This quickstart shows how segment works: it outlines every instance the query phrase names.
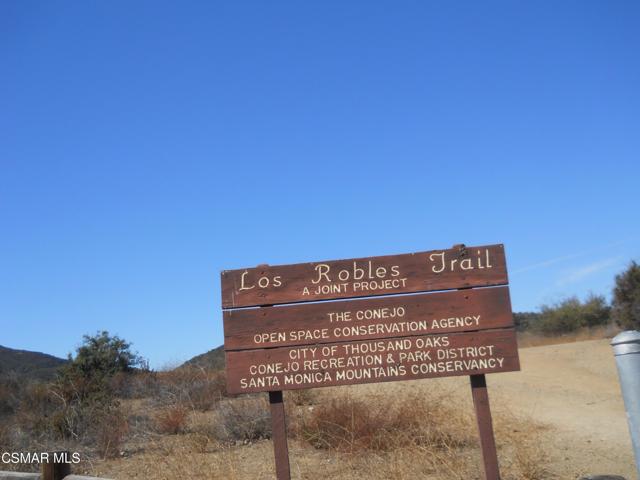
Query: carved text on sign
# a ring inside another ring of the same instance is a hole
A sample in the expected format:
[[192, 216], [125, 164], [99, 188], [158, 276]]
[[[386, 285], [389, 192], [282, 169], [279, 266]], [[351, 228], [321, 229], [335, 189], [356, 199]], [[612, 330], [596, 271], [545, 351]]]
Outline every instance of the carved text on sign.
[[246, 350], [226, 353], [231, 381], [228, 385], [229, 393], [243, 393], [268, 390], [278, 390], [388, 381], [393, 381], [446, 376], [502, 372], [518, 370], [519, 366], [514, 329], [503, 330], [421, 336], [298, 347], [285, 347], [269, 350]]
[[467, 247], [460, 246], [455, 248], [408, 254], [275, 266], [263, 265], [256, 268], [222, 271], [222, 308], [237, 308], [249, 306], [266, 305], [405, 293], [414, 293], [465, 287], [503, 285], [507, 283], [504, 249], [502, 245]]

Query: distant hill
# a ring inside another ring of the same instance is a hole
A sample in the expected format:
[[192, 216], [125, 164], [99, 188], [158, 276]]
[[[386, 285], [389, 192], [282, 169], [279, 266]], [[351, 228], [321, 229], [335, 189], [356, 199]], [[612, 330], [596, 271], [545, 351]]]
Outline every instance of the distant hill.
[[225, 362], [223, 346], [221, 346], [194, 357], [183, 364], [183, 366], [195, 366], [215, 370], [224, 369], [225, 365]]
[[0, 346], [0, 376], [10, 372], [15, 372], [23, 378], [43, 380], [50, 380], [54, 378], [59, 368], [67, 362], [67, 360], [43, 353], [21, 350], [12, 349], [4, 346]]

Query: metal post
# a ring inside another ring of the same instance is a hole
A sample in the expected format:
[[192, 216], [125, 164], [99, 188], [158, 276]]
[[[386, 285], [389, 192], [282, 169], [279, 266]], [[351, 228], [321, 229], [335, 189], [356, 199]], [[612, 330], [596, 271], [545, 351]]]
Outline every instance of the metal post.
[[636, 465], [639, 478], [640, 478], [640, 331], [626, 331], [617, 335], [611, 342], [614, 352], [625, 406], [632, 443], [635, 455]]

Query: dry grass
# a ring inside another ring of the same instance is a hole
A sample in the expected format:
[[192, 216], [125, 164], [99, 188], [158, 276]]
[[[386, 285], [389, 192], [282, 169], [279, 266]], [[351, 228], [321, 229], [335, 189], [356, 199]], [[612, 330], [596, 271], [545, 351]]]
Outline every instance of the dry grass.
[[[435, 480], [467, 480], [480, 478], [481, 466], [473, 409], [451, 393], [440, 390], [435, 382], [429, 391], [398, 388], [372, 389], [350, 387], [285, 393], [290, 431], [289, 442], [293, 479], [315, 480], [320, 476], [333, 479], [403, 480], [419, 478]], [[270, 437], [269, 407], [266, 394], [216, 400], [209, 411], [196, 409], [187, 383], [190, 376], [182, 372], [159, 379], [166, 395], [161, 402], [154, 398], [133, 398], [97, 419], [92, 434], [92, 450], [83, 455], [84, 464], [75, 468], [75, 472], [118, 479], [164, 479], [187, 478], [212, 479], [270, 479], [274, 476], [273, 453]], [[494, 417], [504, 480], [549, 480], [557, 477], [549, 467], [541, 438], [544, 431], [528, 420], [515, 418], [508, 413], [496, 411]], [[35, 408], [46, 408], [42, 392], [31, 392]], [[0, 427], [0, 442], [8, 433]], [[181, 400], [169, 404], [168, 399]]]
[[264, 395], [258, 396], [248, 396], [230, 399], [220, 402], [216, 411], [216, 423], [217, 427], [216, 436], [219, 440], [226, 442], [240, 442], [246, 444], [257, 440], [271, 438], [271, 423], [268, 403]]
[[[314, 480], [320, 477], [336, 479], [400, 480], [420, 478], [435, 480], [467, 480], [480, 478], [481, 466], [473, 409], [459, 398], [438, 388], [435, 382], [428, 392], [397, 387], [380, 389], [354, 387], [286, 392], [285, 397], [290, 433], [292, 478]], [[93, 459], [93, 463], [86, 462], [76, 472], [118, 479], [164, 479], [187, 478], [212, 479], [272, 479], [274, 474], [270, 424], [269, 407], [266, 394], [223, 399], [218, 377], [211, 376], [199, 370], [159, 373], [155, 386], [159, 395], [125, 400], [122, 408], [101, 417], [93, 432], [95, 453], [82, 457]], [[518, 419], [508, 413], [496, 411], [494, 417], [504, 480], [549, 480], [556, 477], [548, 464], [541, 437], [545, 432], [528, 419]], [[215, 392], [214, 401], [199, 401], [191, 381]], [[34, 410], [48, 408], [42, 392], [33, 392]], [[7, 434], [0, 427], [0, 443]], [[26, 419], [30, 425], [37, 419]]]
[[518, 346], [521, 348], [561, 344], [566, 343], [571, 343], [602, 339], [607, 338], [611, 338], [619, 332], [619, 329], [613, 325], [609, 325], [598, 327], [581, 329], [574, 332], [552, 336], [545, 336], [529, 332], [518, 333]]
[[[289, 439], [292, 479], [316, 480], [320, 478], [335, 480], [412, 480], [416, 479], [437, 480], [479, 480], [481, 476], [480, 453], [474, 445], [449, 450], [427, 446], [400, 447], [390, 451], [363, 450], [356, 454], [346, 454], [339, 451], [312, 448], [306, 442]], [[217, 479], [261, 479], [274, 479], [273, 448], [270, 441], [262, 441], [240, 446], [227, 446], [189, 433], [178, 436], [163, 436], [147, 444], [143, 452], [125, 460], [102, 462], [89, 474], [120, 479], [155, 479], [164, 480], [180, 478]], [[552, 480], [554, 476], [546, 474], [544, 470], [528, 470], [539, 467], [546, 459], [539, 457], [526, 458], [531, 452], [526, 444], [521, 450], [519, 461], [509, 453], [500, 450], [501, 466], [504, 480]]]
[[[219, 480], [223, 479], [236, 480], [257, 479], [262, 478], [271, 480], [273, 476], [272, 469], [267, 467], [264, 473], [256, 463], [247, 460], [249, 452], [243, 451], [249, 447], [239, 448], [222, 447], [209, 443], [203, 443], [202, 438], [195, 438], [190, 435], [183, 435], [178, 437], [161, 438], [148, 444], [144, 452], [126, 461], [116, 461], [104, 462], [87, 470], [87, 474], [119, 479], [139, 479], [172, 480], [186, 478], [195, 478], [205, 480]], [[255, 456], [265, 463], [268, 453], [264, 444], [264, 455]]]
[[9, 424], [4, 422], [0, 424], [0, 451], [6, 451], [10, 448], [11, 444], [11, 428]]
[[378, 451], [387, 451], [410, 447], [425, 447], [443, 450], [465, 447], [472, 441], [472, 433], [468, 427], [470, 420], [469, 416], [448, 404], [444, 397], [427, 398], [423, 396], [409, 395], [393, 398], [386, 396], [365, 399], [347, 394], [342, 394], [328, 399], [311, 410], [301, 421], [296, 432], [312, 446], [351, 453], [367, 450]]
[[184, 431], [187, 423], [188, 415], [188, 410], [183, 405], [175, 404], [163, 408], [155, 414], [155, 424], [157, 432], [163, 434], [177, 434]]
[[157, 373], [157, 397], [161, 403], [170, 404], [180, 403], [194, 410], [206, 411], [215, 408], [218, 402], [224, 398], [226, 394], [225, 377], [223, 372], [208, 370], [196, 367], [182, 367], [172, 370]]
[[545, 435], [549, 433], [548, 427], [537, 424], [528, 418], [517, 417], [505, 411], [495, 411], [494, 416], [494, 422], [495, 434], [505, 480], [551, 480], [556, 479], [557, 475], [549, 465], [548, 451], [546, 447], [547, 442]]
[[124, 444], [129, 428], [127, 420], [127, 416], [120, 408], [112, 407], [114, 408], [104, 409], [92, 416], [93, 425], [91, 435], [95, 440], [97, 454], [104, 458], [116, 458], [120, 453]]
[[[430, 480], [469, 480], [481, 478], [481, 462], [473, 411], [450, 393], [432, 387], [427, 394], [402, 389], [363, 393], [363, 388], [317, 390], [300, 405], [294, 405], [294, 398], [286, 398], [290, 427], [289, 446], [293, 479], [316, 480], [320, 477], [341, 480], [404, 480], [420, 478]], [[130, 442], [126, 459], [101, 461], [86, 470], [87, 474], [119, 479], [173, 479], [177, 478], [220, 479], [270, 479], [274, 478], [273, 447], [267, 439], [270, 435], [269, 407], [265, 394], [222, 400], [212, 412], [189, 410], [186, 422], [179, 435], [155, 434], [137, 440], [137, 446]], [[517, 418], [507, 412], [495, 411], [496, 435], [504, 480], [549, 480], [556, 478], [548, 467], [542, 436], [546, 431], [526, 419]], [[138, 408], [142, 411], [150, 406], [141, 403]]]
[[284, 393], [284, 398], [287, 403], [292, 405], [297, 406], [313, 405], [316, 400], [316, 396], [313, 389], [299, 389], [297, 390], [289, 390]]
[[33, 433], [33, 437], [41, 437], [56, 427], [56, 420], [54, 417], [57, 407], [48, 385], [36, 383], [24, 386], [20, 394], [20, 401], [15, 408], [16, 412], [15, 417], [15, 421], [20, 427]]
[[516, 446], [514, 456], [514, 465], [518, 473], [517, 478], [521, 480], [548, 480], [556, 477], [546, 464], [546, 454], [539, 443], [534, 440], [533, 442], [528, 441]]

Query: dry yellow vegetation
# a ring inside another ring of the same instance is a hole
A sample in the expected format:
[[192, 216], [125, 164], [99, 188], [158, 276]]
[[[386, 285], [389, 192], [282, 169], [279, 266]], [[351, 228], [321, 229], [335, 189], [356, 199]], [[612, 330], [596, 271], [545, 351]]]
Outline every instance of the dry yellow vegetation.
[[[482, 467], [468, 377], [374, 384], [285, 393], [288, 413], [291, 467], [293, 479], [355, 479], [381, 480], [420, 479], [482, 479]], [[576, 479], [585, 474], [616, 474], [634, 478], [633, 458], [611, 348], [606, 339], [521, 348], [522, 371], [487, 376], [501, 467], [504, 480]], [[86, 460], [76, 472], [116, 479], [275, 479], [272, 446], [269, 436], [269, 420], [266, 394], [254, 396], [218, 399], [206, 410], [191, 400], [164, 405], [152, 397], [125, 401], [130, 431], [119, 458]]]

